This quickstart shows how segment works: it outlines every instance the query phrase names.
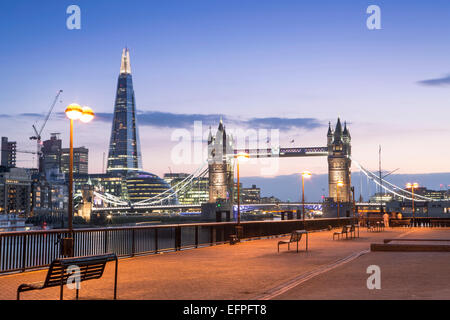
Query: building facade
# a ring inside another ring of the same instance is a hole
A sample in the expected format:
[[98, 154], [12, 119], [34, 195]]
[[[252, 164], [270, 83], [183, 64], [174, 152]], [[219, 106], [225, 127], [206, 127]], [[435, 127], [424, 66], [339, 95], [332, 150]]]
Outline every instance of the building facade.
[[26, 169], [1, 167], [0, 170], [0, 214], [11, 214], [28, 216], [30, 214], [31, 202], [31, 177], [29, 173]]
[[61, 159], [62, 141], [57, 133], [52, 133], [50, 139], [43, 141], [43, 146], [41, 151], [42, 153], [42, 163], [40, 164], [42, 172], [44, 173], [47, 180], [56, 180], [61, 172]]
[[169, 191], [170, 185], [165, 181], [156, 175], [145, 172], [139, 172], [132, 174], [128, 174], [126, 178], [126, 187], [129, 201], [133, 203], [149, 199], [149, 202], [155, 204], [168, 205], [177, 203], [176, 195], [171, 191]]
[[[191, 185], [184, 190], [177, 193], [178, 204], [184, 204], [188, 205], [193, 204], [199, 204], [208, 202], [209, 198], [209, 181], [208, 177], [195, 177], [189, 185]], [[183, 186], [190, 174], [184, 173], [165, 173], [164, 176], [164, 180], [172, 186], [170, 187], [174, 187], [176, 192], [177, 187], [180, 188]]]
[[136, 115], [135, 98], [133, 87], [130, 63], [129, 49], [123, 49], [120, 72], [118, 80], [112, 127], [110, 141], [107, 168], [107, 173], [120, 173], [125, 174], [138, 171], [142, 168], [141, 161], [140, 143], [139, 139]]
[[[240, 197], [240, 204], [257, 204], [261, 203], [261, 197], [260, 192], [261, 192], [260, 188], [257, 188], [256, 185], [252, 185], [251, 187], [247, 188], [242, 187], [242, 183], [240, 183], [239, 191]], [[234, 202], [237, 203], [237, 184], [236, 182], [235, 187], [236, 192], [234, 194]]]
[[8, 167], [15, 167], [16, 165], [16, 142], [8, 141], [8, 137], [2, 137], [1, 148], [1, 166]]
[[[79, 147], [77, 148], [73, 148], [73, 172], [75, 173], [88, 174], [88, 154], [89, 150], [84, 147]], [[70, 150], [69, 148], [61, 148], [61, 171], [64, 175], [69, 172]]]

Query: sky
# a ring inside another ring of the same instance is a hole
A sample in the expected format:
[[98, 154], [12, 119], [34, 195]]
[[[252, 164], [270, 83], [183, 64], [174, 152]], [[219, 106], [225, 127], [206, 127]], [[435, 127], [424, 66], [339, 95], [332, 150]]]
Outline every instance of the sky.
[[[130, 52], [144, 170], [160, 175], [166, 172], [192, 172], [199, 163], [177, 163], [173, 158], [176, 130], [185, 129], [192, 133], [195, 120], [202, 121], [202, 130], [206, 135], [210, 124], [215, 130], [222, 115], [227, 129], [278, 129], [281, 146], [325, 146], [328, 122], [335, 124], [337, 117], [347, 122], [352, 138], [352, 156], [365, 167], [375, 171], [378, 166], [378, 147], [382, 145], [382, 166], [387, 171], [399, 168], [398, 174], [447, 173], [450, 154], [449, 142], [450, 54], [450, 3], [446, 1], [375, 1], [223, 0], [105, 1], [18, 1], [1, 2], [0, 18], [1, 86], [0, 134], [18, 143], [18, 150], [34, 150], [32, 124], [40, 126], [58, 90], [64, 91], [42, 133], [44, 140], [53, 132], [60, 132], [64, 147], [68, 145], [68, 123], [63, 114], [65, 107], [73, 102], [89, 106], [99, 115], [92, 123], [75, 125], [75, 146], [89, 147], [89, 171], [95, 173], [104, 170], [103, 153], [107, 154], [122, 48], [128, 47]], [[307, 170], [319, 175], [327, 172], [326, 158], [279, 159], [278, 168], [267, 177], [290, 175]], [[66, 26], [67, 6], [77, 4], [81, 10], [81, 30], [69, 30]], [[377, 4], [381, 10], [381, 30], [369, 30], [366, 25], [368, 5]], [[265, 177], [261, 164], [242, 164], [241, 177]], [[20, 153], [17, 166], [34, 166], [33, 155]]]

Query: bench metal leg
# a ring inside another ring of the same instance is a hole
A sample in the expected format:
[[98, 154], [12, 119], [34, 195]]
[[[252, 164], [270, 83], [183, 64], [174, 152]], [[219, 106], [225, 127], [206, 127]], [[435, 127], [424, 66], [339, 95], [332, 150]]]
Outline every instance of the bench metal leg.
[[61, 279], [60, 290], [60, 300], [63, 300], [63, 282]]
[[115, 272], [114, 293], [114, 300], [118, 299], [117, 298], [117, 283], [118, 267], [118, 259], [116, 256], [115, 267]]
[[61, 273], [60, 288], [60, 300], [63, 300], [63, 289], [64, 285], [63, 281], [64, 277], [64, 268], [61, 268]]

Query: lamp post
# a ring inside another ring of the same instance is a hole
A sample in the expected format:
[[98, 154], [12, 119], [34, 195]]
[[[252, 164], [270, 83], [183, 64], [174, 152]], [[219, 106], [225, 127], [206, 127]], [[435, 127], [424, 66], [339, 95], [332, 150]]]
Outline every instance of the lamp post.
[[239, 160], [249, 158], [249, 154], [247, 153], [246, 153], [243, 152], [239, 153], [235, 156], [237, 160], [237, 203], [238, 207], [237, 214], [237, 220], [238, 226], [240, 223], [240, 183], [239, 164]]
[[[72, 222], [73, 218], [73, 126], [74, 120], [80, 120], [86, 123], [91, 121], [94, 117], [94, 113], [91, 108], [87, 107], [82, 107], [75, 103], [68, 106], [65, 111], [66, 116], [70, 119], [70, 135], [69, 168], [69, 175], [68, 198], [68, 225], [69, 233], [72, 234], [73, 230], [73, 226]], [[73, 242], [69, 245], [73, 248]], [[73, 255], [73, 250], [71, 252]]]
[[414, 198], [414, 188], [418, 188], [419, 186], [419, 184], [417, 183], [407, 183], [406, 187], [409, 188], [411, 188], [412, 192], [412, 207], [413, 223], [413, 227], [415, 224], [415, 215]]
[[304, 181], [305, 177], [306, 179], [311, 177], [311, 173], [309, 171], [305, 171], [303, 172], [302, 173], [302, 208], [303, 222], [305, 219], [305, 212], [304, 195]]
[[340, 217], [339, 210], [340, 210], [339, 205], [339, 187], [342, 187], [344, 185], [343, 181], [338, 181], [336, 186], [337, 192], [337, 215], [338, 219]]

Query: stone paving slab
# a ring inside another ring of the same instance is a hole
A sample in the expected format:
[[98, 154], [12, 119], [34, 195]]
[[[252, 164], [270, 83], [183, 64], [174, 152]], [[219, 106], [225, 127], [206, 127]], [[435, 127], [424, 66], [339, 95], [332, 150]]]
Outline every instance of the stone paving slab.
[[[296, 253], [294, 246], [288, 252], [286, 246], [277, 253], [277, 244], [279, 240], [289, 238], [274, 238], [242, 242], [235, 245], [226, 244], [190, 250], [129, 258], [119, 260], [118, 289], [118, 299], [160, 299], [164, 300], [183, 299], [188, 300], [201, 299], [251, 299], [263, 295], [275, 287], [279, 287], [302, 274], [310, 272], [363, 250], [369, 249], [370, 243], [377, 242], [381, 244], [384, 238], [395, 238], [399, 236], [407, 236], [412, 230], [408, 228], [397, 228], [378, 233], [367, 232], [361, 227], [360, 238], [349, 240], [332, 240], [332, 233], [337, 230], [309, 233], [309, 251], [305, 253], [303, 238], [300, 247], [300, 252]], [[80, 299], [113, 299], [113, 286], [114, 264], [109, 262], [101, 279], [83, 282], [80, 292]], [[46, 270], [0, 276], [0, 300], [15, 299], [17, 286], [22, 283], [42, 281], [46, 275]], [[22, 299], [59, 299], [59, 288], [51, 288], [40, 291], [24, 292]], [[74, 299], [75, 291], [65, 289], [65, 299]], [[320, 295], [323, 300], [327, 295]]]
[[[284, 300], [313, 299], [335, 299], [339, 300], [362, 299], [441, 299], [450, 300], [450, 252], [370, 252], [347, 264], [316, 277], [280, 295], [276, 299]], [[416, 229], [411, 233], [407, 234], [404, 238], [450, 239], [450, 229]], [[367, 266], [376, 265], [380, 267], [381, 275], [381, 289], [368, 290], [367, 285], [367, 280], [370, 275], [367, 271]]]

